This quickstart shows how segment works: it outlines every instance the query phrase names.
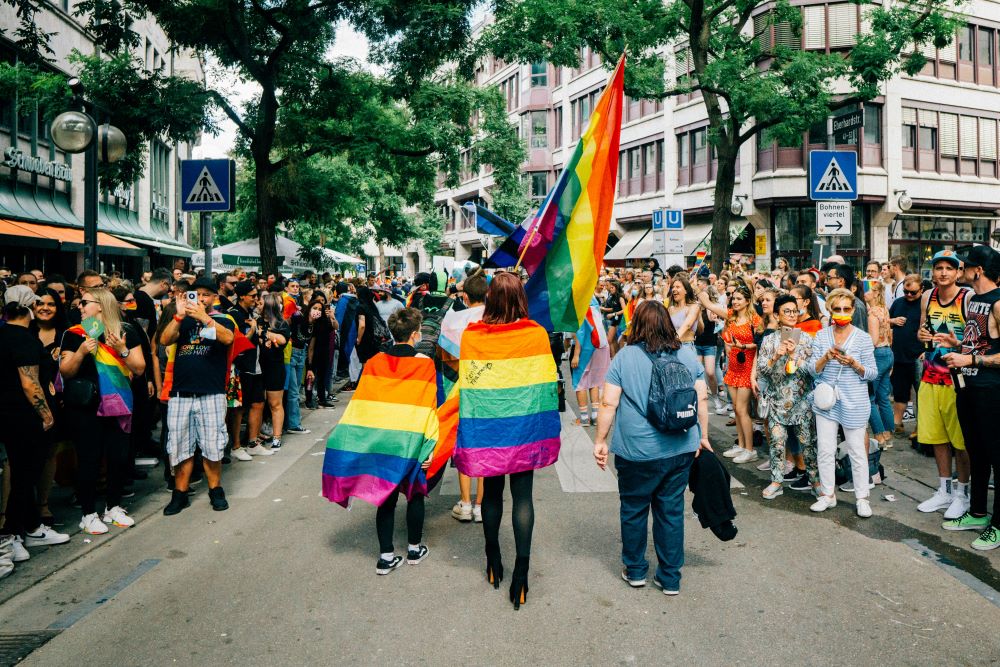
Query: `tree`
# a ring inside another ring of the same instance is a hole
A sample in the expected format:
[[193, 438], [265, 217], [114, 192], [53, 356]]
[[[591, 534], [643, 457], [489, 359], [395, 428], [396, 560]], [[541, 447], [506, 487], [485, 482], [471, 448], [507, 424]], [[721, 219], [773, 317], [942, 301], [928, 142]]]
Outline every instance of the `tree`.
[[[953, 39], [958, 19], [954, 13], [957, 3], [944, 0], [918, 0], [881, 6], [860, 0], [869, 28], [849, 51], [829, 54], [788, 47], [771, 38], [772, 28], [801, 36], [802, 14], [786, 0], [671, 0], [635, 0], [625, 3], [615, 0], [519, 0], [497, 4], [496, 21], [482, 36], [483, 48], [507, 60], [526, 62], [547, 60], [557, 65], [579, 66], [579, 48], [585, 44], [600, 54], [609, 68], [625, 50], [629, 59], [625, 74], [626, 93], [634, 97], [659, 98], [700, 90], [709, 120], [709, 139], [718, 157], [718, 173], [715, 181], [711, 254], [717, 270], [728, 255], [730, 210], [740, 147], [762, 133], [794, 146], [807, 130], [838, 109], [875, 98], [882, 84], [900, 73], [916, 74], [925, 62], [919, 47], [927, 43], [942, 48]], [[675, 44], [690, 54], [691, 67], [669, 73], [660, 52], [668, 53], [667, 61], [673, 61]]]
[[[145, 69], [143, 63], [133, 55], [140, 37], [131, 30], [131, 16], [114, 10], [118, 3], [99, 0], [83, 0], [75, 5], [74, 15], [83, 18], [100, 51], [100, 55], [87, 55], [74, 51], [68, 58], [82, 84], [86, 99], [97, 106], [97, 122], [109, 122], [123, 131], [129, 144], [125, 157], [114, 163], [99, 163], [99, 177], [104, 188], [134, 183], [142, 173], [149, 141], [163, 137], [172, 142], [193, 142], [202, 131], [212, 131], [214, 126], [208, 113], [208, 94], [197, 81]], [[21, 21], [13, 33], [19, 58], [16, 64], [0, 63], [0, 97], [14, 99], [19, 113], [39, 111], [41, 118], [49, 121], [72, 106], [73, 95], [67, 83], [69, 77], [49, 66], [52, 49], [47, 42], [56, 35], [42, 31], [35, 20], [39, 0], [0, 0], [16, 8]]]
[[[457, 71], [442, 68], [466, 48], [470, 40], [469, 14], [477, 0], [130, 0], [134, 11], [150, 11], [174, 42], [212, 55], [219, 63], [259, 88], [252, 101], [242, 106], [232, 103], [223, 90], [210, 91], [213, 100], [239, 129], [237, 152], [253, 165], [254, 224], [260, 241], [263, 270], [270, 272], [278, 268], [274, 236], [278, 223], [309, 224], [332, 218], [324, 213], [309, 219], [284, 217], [304, 208], [294, 195], [303, 189], [299, 178], [311, 179], [324, 170], [326, 176], [349, 179], [362, 192], [351, 192], [339, 210], [361, 210], [352, 218], [355, 228], [368, 226], [377, 242], [398, 243], [412, 237], [416, 230], [407, 208], [432, 203], [438, 170], [457, 175], [461, 149], [474, 145], [473, 111], [489, 109], [490, 92], [474, 89]], [[372, 59], [386, 74], [371, 74], [352, 61], [327, 58], [338, 22], [349, 24], [367, 36], [374, 45]], [[498, 139], [505, 145], [517, 139], [510, 124]], [[333, 198], [346, 196], [321, 186]], [[322, 155], [331, 162], [314, 161]]]

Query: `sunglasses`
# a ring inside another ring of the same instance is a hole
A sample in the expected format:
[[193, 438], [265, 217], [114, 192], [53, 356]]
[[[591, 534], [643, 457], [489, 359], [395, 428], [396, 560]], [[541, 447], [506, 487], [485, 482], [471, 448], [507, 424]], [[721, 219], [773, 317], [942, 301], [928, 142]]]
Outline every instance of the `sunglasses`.
[[88, 304], [99, 304], [99, 302], [94, 300], [89, 300], [81, 299], [79, 303], [80, 303], [81, 306], [84, 306]]
[[910, 290], [904, 289], [904, 294], [912, 296], [917, 296], [920, 292], [920, 290]]

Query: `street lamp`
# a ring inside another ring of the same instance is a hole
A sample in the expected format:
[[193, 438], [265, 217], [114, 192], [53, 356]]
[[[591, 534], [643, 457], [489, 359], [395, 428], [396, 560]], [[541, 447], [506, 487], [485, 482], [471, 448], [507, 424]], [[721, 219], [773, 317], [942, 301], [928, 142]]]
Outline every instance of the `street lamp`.
[[[77, 98], [84, 111], [68, 111], [57, 116], [52, 123], [51, 134], [53, 142], [63, 151], [73, 154], [85, 153], [84, 186], [84, 219], [85, 269], [99, 270], [97, 234], [98, 200], [97, 164], [99, 160], [109, 163], [116, 162], [127, 153], [127, 141], [121, 130], [108, 124], [98, 125], [91, 114], [96, 106]], [[79, 92], [79, 80], [71, 79], [68, 83], [75, 93]]]
[[740, 195], [735, 195], [730, 207], [731, 213], [735, 216], [739, 216], [743, 213], [744, 205], [742, 200], [748, 200], [749, 196], [745, 194]]
[[894, 190], [893, 194], [899, 195], [897, 200], [897, 204], [901, 211], [905, 212], [910, 210], [913, 204], [912, 200], [905, 189]]

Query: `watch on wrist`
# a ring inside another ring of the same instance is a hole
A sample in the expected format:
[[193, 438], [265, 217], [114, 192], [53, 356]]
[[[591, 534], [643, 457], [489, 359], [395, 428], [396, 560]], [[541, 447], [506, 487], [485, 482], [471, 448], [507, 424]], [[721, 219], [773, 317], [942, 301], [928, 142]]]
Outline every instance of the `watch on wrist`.
[[130, 349], [126, 347], [125, 352], [119, 352], [119, 356], [123, 359], [127, 358], [129, 355], [131, 351]]

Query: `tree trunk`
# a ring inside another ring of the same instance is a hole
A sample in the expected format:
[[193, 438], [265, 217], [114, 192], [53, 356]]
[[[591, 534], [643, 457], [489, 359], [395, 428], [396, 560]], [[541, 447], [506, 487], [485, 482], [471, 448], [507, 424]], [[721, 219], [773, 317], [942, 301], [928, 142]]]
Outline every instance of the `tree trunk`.
[[263, 163], [259, 162], [255, 155], [255, 165], [256, 169], [255, 178], [256, 214], [255, 222], [259, 240], [261, 267], [262, 275], [277, 274], [279, 269], [279, 264], [276, 247], [275, 224], [273, 218], [272, 205], [270, 189], [270, 163], [266, 157]]
[[719, 146], [717, 150], [718, 158], [718, 169], [714, 191], [714, 197], [711, 240], [711, 258], [710, 265], [713, 271], [717, 273], [722, 271], [729, 257], [730, 237], [731, 206], [735, 184], [735, 169], [736, 161], [739, 157], [739, 150], [731, 147]]

